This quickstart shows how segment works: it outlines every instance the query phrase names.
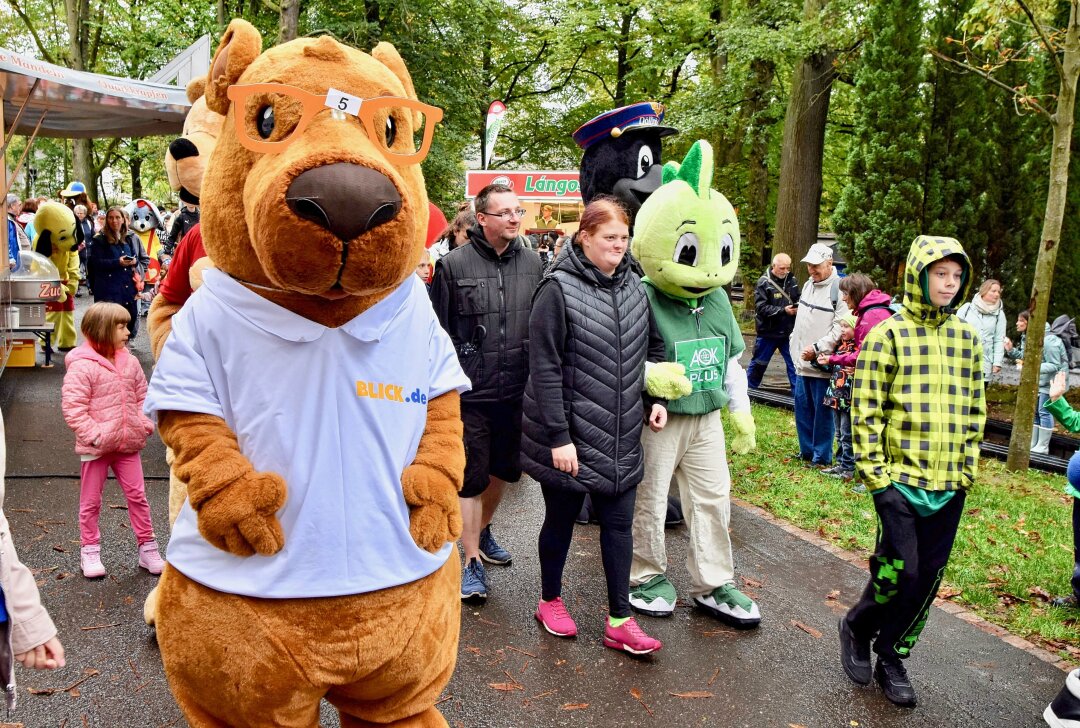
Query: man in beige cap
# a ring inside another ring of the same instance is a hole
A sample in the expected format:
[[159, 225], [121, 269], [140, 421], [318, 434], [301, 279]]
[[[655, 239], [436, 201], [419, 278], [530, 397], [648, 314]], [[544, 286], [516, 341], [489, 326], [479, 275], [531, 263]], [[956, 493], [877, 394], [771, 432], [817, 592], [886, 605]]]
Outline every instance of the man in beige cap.
[[809, 279], [802, 288], [793, 331], [790, 338], [790, 357], [795, 361], [796, 377], [794, 393], [796, 427], [799, 443], [798, 458], [818, 466], [831, 465], [833, 454], [834, 425], [831, 408], [824, 404], [825, 393], [829, 383], [829, 373], [810, 365], [820, 353], [832, 352], [840, 335], [841, 320], [851, 313], [839, 291], [839, 277], [833, 266], [833, 254], [830, 246], [815, 242], [801, 261], [807, 265]]

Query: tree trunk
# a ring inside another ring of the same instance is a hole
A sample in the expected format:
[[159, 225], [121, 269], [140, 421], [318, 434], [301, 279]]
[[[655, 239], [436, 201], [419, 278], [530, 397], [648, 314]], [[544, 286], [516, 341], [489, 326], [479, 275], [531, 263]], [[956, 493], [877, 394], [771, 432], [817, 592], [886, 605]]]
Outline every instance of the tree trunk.
[[[835, 70], [833, 66], [836, 50], [825, 49], [798, 61], [795, 68], [784, 124], [773, 253], [788, 253], [794, 261], [800, 260], [817, 238], [822, 187], [822, 169], [825, 131]], [[804, 19], [809, 20], [820, 14], [828, 0], [804, 0]]]
[[613, 101], [616, 107], [620, 107], [626, 104], [626, 79], [630, 71], [628, 56], [631, 29], [633, 20], [638, 10], [627, 10], [622, 13], [619, 36], [616, 46], [617, 50], [617, 58], [615, 92]]
[[1028, 468], [1032, 426], [1036, 404], [1044, 332], [1065, 207], [1074, 120], [1077, 80], [1080, 75], [1080, 28], [1077, 15], [1079, 0], [1072, 0], [1068, 26], [1066, 33], [1057, 106], [1052, 119], [1053, 137], [1049, 173], [1049, 187], [1029, 307], [1031, 313], [1024, 353], [1024, 361], [1013, 419], [1013, 426], [1006, 467], [1012, 471], [1024, 471]]
[[131, 140], [131, 154], [128, 163], [131, 181], [132, 199], [143, 198], [142, 191], [141, 168], [143, 163], [143, 159], [140, 155], [138, 138]]
[[225, 0], [217, 0], [216, 7], [216, 23], [219, 35], [224, 33], [228, 23], [228, 15]]
[[300, 0], [281, 0], [280, 9], [279, 44], [295, 39], [298, 34], [298, 24], [300, 5]]
[[747, 193], [746, 235], [743, 242], [746, 250], [743, 260], [752, 264], [753, 270], [762, 264], [762, 255], [767, 243], [769, 190], [768, 157], [768, 146], [772, 119], [768, 119], [769, 92], [775, 73], [774, 63], [763, 59], [755, 59], [751, 64], [754, 86], [748, 106], [751, 123], [749, 127], [750, 142], [749, 161], [749, 181]]

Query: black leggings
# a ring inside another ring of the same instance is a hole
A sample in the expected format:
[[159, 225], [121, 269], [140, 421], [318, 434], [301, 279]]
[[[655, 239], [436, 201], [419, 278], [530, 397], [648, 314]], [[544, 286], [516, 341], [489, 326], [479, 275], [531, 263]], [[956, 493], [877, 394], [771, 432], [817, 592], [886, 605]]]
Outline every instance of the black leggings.
[[[636, 491], [636, 487], [614, 496], [591, 494], [595, 514], [601, 529], [600, 541], [602, 561], [607, 584], [609, 612], [611, 617], [622, 618], [631, 616], [628, 595], [632, 554], [632, 528]], [[542, 599], [548, 601], [561, 596], [563, 573], [571, 542], [576, 518], [581, 509], [586, 494], [541, 485], [546, 507], [545, 519], [539, 534], [539, 551], [542, 586]]]

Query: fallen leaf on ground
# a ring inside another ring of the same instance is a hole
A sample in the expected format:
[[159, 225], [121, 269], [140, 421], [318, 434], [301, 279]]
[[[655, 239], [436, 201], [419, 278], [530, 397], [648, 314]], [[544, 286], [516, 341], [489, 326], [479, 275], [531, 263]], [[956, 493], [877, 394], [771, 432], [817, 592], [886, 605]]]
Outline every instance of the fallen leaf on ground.
[[822, 638], [822, 633], [818, 630], [802, 623], [798, 621], [792, 620], [791, 623], [794, 626], [810, 635], [816, 639]]
[[689, 699], [708, 698], [714, 697], [713, 693], [708, 691], [698, 691], [676, 692], [669, 691], [669, 695], [676, 697]]
[[942, 599], [951, 599], [963, 594], [961, 589], [949, 586], [942, 586], [939, 590], [937, 596]]
[[636, 688], [630, 689], [630, 693], [642, 706], [649, 714], [650, 716], [654, 715], [650, 707], [644, 702], [641, 691]]
[[839, 598], [840, 592], [839, 590], [831, 590], [826, 596], [826, 600], [836, 600]]
[[524, 686], [518, 683], [489, 683], [489, 687], [499, 691], [504, 691], [506, 692], [518, 690], [524, 690]]
[[1028, 593], [1033, 596], [1048, 602], [1051, 601], [1052, 597], [1046, 590], [1038, 586], [1033, 586], [1028, 589]]
[[742, 576], [741, 575], [741, 579], [745, 585], [751, 588], [761, 588], [763, 585], [763, 583], [750, 577]]
[[127, 505], [117, 504], [111, 504], [110, 503], [109, 508], [114, 509], [119, 509], [128, 510], [128, 506]]
[[799, 724], [789, 723], [787, 728], [807, 728], [805, 725]]
[[566, 711], [583, 710], [589, 708], [589, 703], [567, 703], [562, 706], [562, 710]]
[[58, 544], [52, 546], [52, 550], [62, 553], [67, 553], [67, 549]]

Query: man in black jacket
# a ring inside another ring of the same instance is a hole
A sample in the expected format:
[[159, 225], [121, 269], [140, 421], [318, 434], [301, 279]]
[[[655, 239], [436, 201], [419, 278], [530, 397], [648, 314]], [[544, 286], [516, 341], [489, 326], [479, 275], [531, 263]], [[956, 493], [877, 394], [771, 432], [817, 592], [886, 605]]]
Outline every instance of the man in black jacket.
[[775, 351], [779, 350], [785, 361], [789, 383], [793, 392], [795, 385], [795, 369], [789, 350], [789, 338], [793, 330], [800, 293], [798, 282], [791, 272], [791, 258], [781, 252], [773, 258], [771, 268], [763, 274], [755, 286], [756, 336], [753, 357], [747, 371], [749, 388], [757, 388]]
[[513, 557], [491, 536], [490, 523], [507, 484], [521, 477], [520, 450], [523, 394], [528, 372], [527, 341], [532, 296], [544, 272], [539, 255], [522, 244], [518, 234], [525, 213], [511, 188], [495, 184], [483, 188], [475, 199], [477, 224], [468, 231], [470, 244], [455, 248], [437, 261], [431, 287], [432, 304], [441, 324], [453, 340], [460, 362], [473, 387], [462, 395], [461, 410], [466, 450], [466, 467], [463, 487], [459, 495], [463, 522], [461, 538], [465, 561], [462, 578], [461, 599], [487, 599], [488, 584], [482, 560], [507, 566]]
[[169, 237], [170, 253], [175, 248], [187, 233], [193, 227], [199, 222], [200, 216], [200, 211], [198, 206], [194, 203], [184, 200], [182, 206], [175, 216], [169, 232]]

